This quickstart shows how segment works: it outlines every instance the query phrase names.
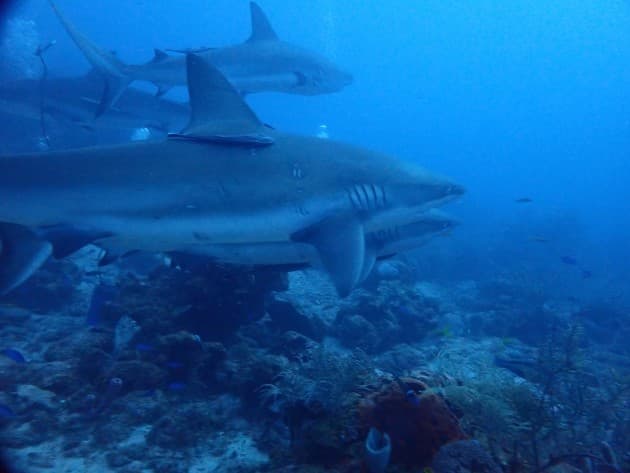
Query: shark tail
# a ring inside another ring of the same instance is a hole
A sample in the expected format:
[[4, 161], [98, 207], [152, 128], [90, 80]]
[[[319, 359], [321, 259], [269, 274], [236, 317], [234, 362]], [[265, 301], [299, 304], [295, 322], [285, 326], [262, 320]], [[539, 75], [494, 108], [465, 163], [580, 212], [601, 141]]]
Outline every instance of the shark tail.
[[39, 238], [36, 234], [27, 228], [19, 225], [8, 223], [0, 223], [0, 296], [4, 295], [25, 281], [45, 262], [52, 253], [52, 245], [48, 242]]
[[128, 73], [128, 66], [118, 59], [113, 52], [104, 50], [90, 40], [77, 29], [65, 16], [56, 5], [53, 0], [49, 0], [49, 2], [66, 31], [74, 42], [94, 68], [105, 78], [105, 84], [104, 91], [99, 105], [96, 112], [97, 117], [101, 115], [117, 102], [118, 99], [133, 80]]

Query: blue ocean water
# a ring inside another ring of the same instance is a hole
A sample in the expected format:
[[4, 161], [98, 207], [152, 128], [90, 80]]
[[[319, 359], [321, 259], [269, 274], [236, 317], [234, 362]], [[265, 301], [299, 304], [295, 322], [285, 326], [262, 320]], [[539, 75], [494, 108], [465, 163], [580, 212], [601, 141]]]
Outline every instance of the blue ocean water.
[[[313, 136], [325, 126], [330, 138], [393, 155], [464, 185], [467, 194], [443, 209], [459, 222], [453, 231], [402, 257], [396, 277], [383, 277], [341, 301], [316, 274], [291, 273], [283, 293], [285, 272], [252, 280], [249, 274], [225, 275], [215, 268], [182, 265], [176, 273], [162, 267], [148, 277], [85, 266], [91, 255], [47, 266], [6, 300], [0, 348], [19, 350], [32, 365], [26, 379], [11, 359], [1, 360], [0, 442], [19, 471], [61, 470], [60, 457], [82, 472], [77, 459], [101, 458], [106, 471], [285, 471], [290, 465], [344, 471], [379, 467], [362, 464], [367, 426], [392, 431], [392, 471], [417, 471], [430, 466], [436, 452], [420, 460], [402, 454], [394, 420], [389, 423], [363, 407], [393, 395], [433, 391], [454, 404], [466, 438], [476, 439], [497, 465], [481, 471], [538, 471], [556, 456], [580, 471], [629, 471], [628, 380], [630, 353], [625, 345], [630, 315], [630, 190], [630, 3], [622, 0], [501, 1], [497, 0], [295, 1], [259, 1], [280, 39], [320, 53], [353, 75], [353, 83], [337, 93], [311, 96], [275, 93], [247, 95], [246, 100], [263, 121], [282, 131]], [[90, 39], [130, 65], [151, 60], [154, 48], [220, 47], [244, 42], [250, 31], [249, 3], [230, 0], [174, 2], [57, 0], [64, 14]], [[1, 53], [37, 79], [40, 65], [32, 47], [57, 41], [44, 55], [51, 77], [82, 75], [90, 66], [45, 1], [28, 0], [8, 11]], [[84, 318], [97, 277], [120, 288], [118, 299], [99, 311], [99, 330], [89, 329]], [[508, 395], [495, 393], [507, 382], [496, 373], [479, 372], [494, 360], [499, 368], [523, 379], [533, 394], [519, 412]], [[67, 417], [59, 432], [67, 432], [64, 446], [56, 451], [43, 433], [33, 441], [20, 431], [59, 415]], [[576, 380], [593, 404], [570, 405], [558, 394], [547, 418], [533, 420], [533, 412], [553, 403], [544, 383], [557, 383], [568, 398], [575, 398]], [[598, 423], [593, 439], [575, 427], [565, 436], [557, 433], [568, 418], [595, 421], [583, 414], [590, 409]], [[350, 412], [360, 404], [359, 422], [331, 425], [329, 413]], [[193, 451], [219, 432], [226, 433], [202, 462]], [[523, 444], [523, 429], [539, 441], [518, 451], [496, 440], [502, 436]], [[60, 136], [82, 135], [81, 143], [92, 144], [82, 121], [74, 128], [64, 128]], [[562, 365], [562, 354], [550, 352], [561, 345], [583, 365]], [[186, 87], [175, 87], [164, 98], [186, 103]], [[427, 406], [419, 401], [401, 407], [408, 419]], [[384, 383], [373, 371], [386, 372], [389, 383], [366, 394], [364, 385]], [[476, 405], [466, 404], [456, 386], [468, 384]], [[112, 459], [114, 439], [124, 444], [124, 462]], [[78, 441], [76, 432], [88, 424], [92, 438]], [[123, 388], [111, 395], [108, 382], [122, 378]], [[126, 130], [106, 135], [117, 142], [132, 135]], [[88, 411], [111, 412], [109, 423], [102, 416], [79, 415]], [[154, 85], [137, 82], [133, 87], [154, 94]], [[3, 135], [3, 154], [18, 137]], [[605, 413], [596, 410], [612, 399], [619, 403]], [[26, 145], [40, 150], [37, 132]], [[147, 448], [145, 456], [132, 451], [139, 442]], [[26, 451], [46, 444], [30, 461]], [[468, 412], [486, 406], [485, 418]], [[524, 458], [523, 465], [509, 469], [515, 457]], [[503, 413], [505, 424], [487, 422]], [[339, 379], [339, 372], [354, 373], [356, 378]], [[407, 377], [421, 380], [423, 388], [408, 383]], [[535, 452], [553, 441], [554, 451]], [[3, 71], [2, 82], [19, 77]], [[15, 314], [15, 307], [25, 308], [31, 315]], [[15, 119], [3, 114], [7, 127]], [[326, 404], [336, 394], [338, 405]], [[61, 274], [73, 280], [59, 283]]]

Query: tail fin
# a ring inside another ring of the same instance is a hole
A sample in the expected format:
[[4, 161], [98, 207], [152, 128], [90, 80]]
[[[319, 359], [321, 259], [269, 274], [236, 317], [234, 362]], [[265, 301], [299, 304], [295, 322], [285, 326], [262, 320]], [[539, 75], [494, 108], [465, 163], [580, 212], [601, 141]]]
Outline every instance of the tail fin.
[[95, 116], [100, 116], [116, 102], [132, 80], [125, 72], [126, 66], [112, 53], [101, 48], [93, 43], [76, 28], [62, 13], [57, 7], [53, 0], [48, 0], [66, 31], [94, 68], [104, 76], [105, 80], [105, 86], [102, 98]]

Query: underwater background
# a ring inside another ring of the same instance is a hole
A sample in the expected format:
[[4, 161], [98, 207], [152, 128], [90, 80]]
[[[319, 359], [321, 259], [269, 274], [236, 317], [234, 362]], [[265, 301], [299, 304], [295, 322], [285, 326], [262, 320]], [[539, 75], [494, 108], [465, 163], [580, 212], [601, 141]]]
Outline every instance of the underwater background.
[[[458, 222], [457, 228], [394, 260], [362, 288], [341, 300], [318, 271], [265, 274], [189, 261], [167, 266], [156, 260], [133, 268], [118, 266], [98, 276], [93, 247], [67, 260], [50, 262], [24, 286], [0, 300], [0, 413], [0, 446], [14, 471], [118, 471], [122, 472], [281, 471], [589, 472], [630, 471], [630, 161], [630, 3], [622, 0], [437, 1], [259, 1], [281, 39], [317, 51], [353, 74], [353, 83], [335, 94], [306, 96], [272, 93], [247, 96], [247, 102], [266, 123], [286, 132], [315, 136], [324, 124], [329, 137], [411, 160], [466, 187], [466, 195], [446, 209]], [[168, 2], [105, 0], [59, 0], [59, 5], [87, 37], [129, 63], [148, 62], [155, 48], [222, 46], [244, 42], [250, 31], [249, 2], [231, 0]], [[83, 74], [90, 66], [63, 29], [47, 1], [28, 0], [7, 10], [0, 52], [1, 81], [39, 77], [41, 64], [32, 51], [55, 39], [45, 57], [50, 76]], [[382, 464], [386, 440], [372, 437], [371, 427], [388, 434], [392, 455]], [[184, 103], [187, 92], [180, 86], [165, 96]], [[3, 155], [11, 151], [12, 134], [2, 133]], [[137, 83], [133, 86], [152, 93], [153, 85]]]

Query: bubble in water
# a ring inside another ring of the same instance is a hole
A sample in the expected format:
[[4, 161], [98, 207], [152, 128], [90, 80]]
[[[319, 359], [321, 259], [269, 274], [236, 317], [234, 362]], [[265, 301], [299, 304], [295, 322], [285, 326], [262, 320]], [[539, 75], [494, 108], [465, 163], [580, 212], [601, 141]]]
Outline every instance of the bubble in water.
[[316, 135], [319, 138], [323, 139], [327, 139], [329, 138], [328, 127], [326, 124], [321, 124], [320, 126], [319, 124], [319, 129]]
[[144, 128], [139, 128], [135, 129], [130, 137], [132, 141], [141, 141], [149, 139], [151, 136], [151, 131], [146, 127], [142, 127]]

